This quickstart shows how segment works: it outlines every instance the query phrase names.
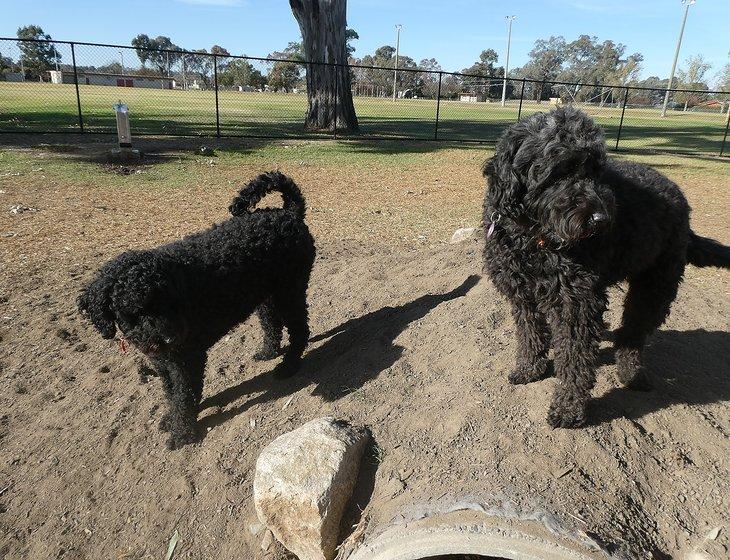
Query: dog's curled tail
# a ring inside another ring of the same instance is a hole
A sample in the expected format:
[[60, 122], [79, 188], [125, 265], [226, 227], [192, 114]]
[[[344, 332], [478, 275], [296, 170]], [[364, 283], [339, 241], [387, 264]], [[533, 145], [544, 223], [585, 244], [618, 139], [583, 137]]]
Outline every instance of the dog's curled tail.
[[303, 220], [305, 213], [305, 203], [304, 198], [299, 188], [291, 178], [278, 171], [271, 171], [260, 175], [249, 182], [232, 201], [229, 210], [233, 216], [242, 216], [252, 212], [260, 200], [270, 192], [277, 191], [281, 193], [283, 200], [283, 210], [291, 212]]
[[691, 231], [687, 251], [687, 261], [692, 264], [698, 267], [705, 267], [710, 266], [724, 268], [730, 268], [730, 247], [722, 244], [712, 239], [700, 236]]

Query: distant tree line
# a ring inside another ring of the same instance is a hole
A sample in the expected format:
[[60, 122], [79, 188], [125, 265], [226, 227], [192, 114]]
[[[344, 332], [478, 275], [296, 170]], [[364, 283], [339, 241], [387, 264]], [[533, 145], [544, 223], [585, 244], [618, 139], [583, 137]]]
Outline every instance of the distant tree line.
[[[581, 35], [571, 42], [559, 35], [537, 40], [529, 54], [528, 63], [509, 71], [508, 98], [517, 93], [511, 87], [522, 77], [541, 82], [543, 87], [530, 87], [527, 95], [534, 100], [557, 96], [573, 101], [592, 102], [602, 105], [621, 102], [625, 85], [653, 88], [649, 91], [630, 90], [629, 103], [651, 106], [661, 103], [669, 80], [655, 76], [639, 79], [644, 57], [639, 53], [628, 54], [626, 45], [588, 35]], [[131, 42], [141, 65], [133, 69], [131, 61], [123, 69], [120, 61], [110, 61], [100, 66], [80, 65], [79, 70], [115, 73], [132, 72], [139, 74], [170, 76], [181, 82], [191, 83], [195, 81], [203, 88], [213, 87], [213, 53], [217, 59], [219, 85], [288, 92], [305, 87], [305, 60], [301, 42], [290, 42], [284, 49], [270, 53], [267, 57], [272, 62], [262, 63], [233, 57], [223, 46], [189, 50], [186, 55], [175, 51], [184, 51], [167, 36], [152, 37], [140, 33]], [[23, 42], [22, 39], [53, 40], [40, 26], [30, 25], [17, 29], [20, 57], [16, 60], [0, 51], [0, 75], [10, 72], [24, 72], [27, 80], [42, 79], [53, 68], [70, 69], [68, 62], [61, 64], [61, 55], [52, 43]], [[396, 48], [384, 44], [371, 54], [356, 57], [354, 43], [359, 37], [357, 31], [347, 28], [346, 36], [353, 89], [387, 96], [392, 95]], [[463, 91], [477, 91], [492, 100], [501, 97], [504, 67], [498, 64], [499, 56], [496, 50], [489, 48], [482, 51], [472, 65], [460, 71], [468, 76], [443, 75], [441, 83], [442, 97], [453, 98]], [[438, 72], [443, 69], [435, 58], [417, 61], [406, 54], [399, 54], [397, 90], [401, 95], [435, 98], [438, 87]], [[688, 57], [678, 70], [672, 83], [672, 88], [709, 90], [708, 76], [711, 66], [701, 55]], [[686, 110], [708, 98], [705, 94], [677, 92], [672, 98], [675, 106]], [[730, 92], [730, 61], [715, 76], [718, 91]], [[573, 86], [554, 86], [553, 82], [571, 82]], [[408, 70], [426, 70], [430, 72], [412, 72]], [[379, 68], [360, 68], [355, 66], [371, 66]]]

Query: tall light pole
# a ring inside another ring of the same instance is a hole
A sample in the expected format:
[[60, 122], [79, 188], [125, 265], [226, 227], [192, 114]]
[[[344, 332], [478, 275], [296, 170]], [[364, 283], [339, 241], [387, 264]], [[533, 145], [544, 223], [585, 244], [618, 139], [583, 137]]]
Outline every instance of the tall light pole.
[[122, 50], [118, 50], [119, 53], [121, 61], [121, 72], [123, 76], [125, 72], [124, 60], [123, 56], [123, 52]]
[[511, 40], [511, 36], [512, 22], [516, 19], [516, 15], [505, 16], [505, 19], [508, 23], [509, 30], [508, 33], [508, 38], [506, 60], [505, 64], [503, 85], [502, 98], [501, 104], [504, 108], [506, 99], [507, 79], [508, 71], [509, 67], [509, 63]]
[[684, 31], [689, 9], [691, 5], [695, 4], [696, 0], [681, 0], [681, 4], [685, 5], [685, 10], [678, 40], [673, 63], [666, 92], [661, 114], [661, 117], [665, 117], [670, 93], [678, 59]]
[[397, 31], [396, 51], [395, 56], [394, 78], [393, 83], [393, 101], [397, 100], [396, 99], [397, 91], [397, 75], [399, 52], [399, 44], [400, 32], [402, 28], [402, 24], [396, 24], [395, 27]]

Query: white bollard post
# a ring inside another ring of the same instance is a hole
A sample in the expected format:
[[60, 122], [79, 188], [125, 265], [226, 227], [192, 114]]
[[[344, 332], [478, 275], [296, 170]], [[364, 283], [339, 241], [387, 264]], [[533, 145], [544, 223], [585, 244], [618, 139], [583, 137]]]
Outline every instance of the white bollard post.
[[112, 158], [122, 161], [127, 161], [140, 159], [141, 155], [140, 151], [132, 148], [131, 128], [130, 127], [128, 106], [120, 101], [113, 106], [116, 115], [116, 119], [118, 138], [118, 149], [112, 150]]
[[120, 101], [113, 106], [116, 114], [116, 120], [118, 136], [118, 143], [120, 148], [132, 148], [131, 137], [131, 133], [129, 119], [128, 106]]

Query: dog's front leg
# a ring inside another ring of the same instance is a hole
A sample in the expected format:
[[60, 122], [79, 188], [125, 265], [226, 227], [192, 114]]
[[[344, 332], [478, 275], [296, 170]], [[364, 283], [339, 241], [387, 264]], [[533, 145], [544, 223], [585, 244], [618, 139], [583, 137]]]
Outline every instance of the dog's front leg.
[[547, 358], [550, 341], [550, 333], [545, 316], [538, 311], [537, 307], [532, 301], [522, 299], [513, 302], [512, 311], [517, 333], [517, 356], [515, 369], [509, 376], [509, 381], [513, 384], [521, 384], [528, 383], [538, 380], [544, 376], [548, 362]]
[[548, 423], [553, 427], [573, 428], [583, 425], [586, 420], [586, 406], [595, 382], [599, 345], [604, 326], [603, 321], [603, 314], [606, 308], [605, 295], [595, 292], [588, 294], [572, 294], [563, 298], [564, 303], [561, 309], [555, 311], [549, 318], [555, 353], [555, 370], [559, 383], [555, 390], [547, 417]]
[[205, 354], [176, 355], [165, 360], [155, 360], [157, 368], [161, 375], [169, 409], [163, 420], [162, 428], [170, 433], [167, 445], [169, 449], [177, 449], [188, 443], [192, 443], [198, 439], [198, 433], [197, 416], [202, 392], [205, 361]]

